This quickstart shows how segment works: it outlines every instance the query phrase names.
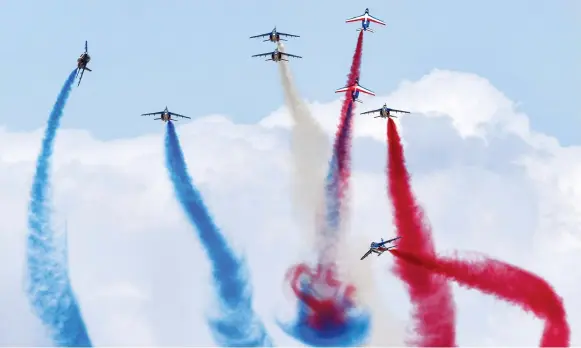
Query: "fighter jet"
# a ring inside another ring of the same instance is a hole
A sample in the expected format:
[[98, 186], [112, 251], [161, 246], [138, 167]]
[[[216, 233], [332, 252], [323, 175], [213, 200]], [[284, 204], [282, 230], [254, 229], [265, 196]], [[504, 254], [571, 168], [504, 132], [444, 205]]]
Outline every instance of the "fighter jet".
[[368, 111], [361, 113], [361, 115], [366, 114], [370, 114], [378, 112], [380, 113], [379, 115], [374, 117], [375, 118], [387, 118], [391, 117], [393, 118], [397, 118], [397, 116], [391, 114], [392, 112], [397, 113], [403, 113], [408, 114], [411, 112], [406, 111], [388, 108], [386, 104], [384, 104], [381, 108], [374, 110]]
[[376, 96], [374, 92], [360, 85], [359, 84], [359, 78], [357, 78], [354, 83], [354, 84], [336, 90], [335, 93], [345, 93], [349, 92], [351, 95], [352, 101], [362, 103], [362, 101], [358, 99], [359, 93], [359, 91], [372, 96]]
[[268, 33], [252, 36], [249, 38], [258, 38], [269, 37], [265, 40], [262, 41], [264, 42], [269, 41], [273, 42], [286, 41], [288, 40], [281, 38], [281, 36], [292, 37], [300, 37], [300, 36], [292, 34], [283, 33], [277, 31], [276, 27], [274, 27], [272, 31]]
[[156, 120], [161, 120], [164, 122], [172, 121], [176, 121], [178, 120], [171, 117], [173, 116], [180, 117], [188, 119], [192, 119], [190, 117], [182, 115], [168, 111], [167, 105], [163, 111], [143, 114], [140, 116], [145, 116], [160, 115], [160, 117], [156, 118], [153, 119]]
[[387, 251], [396, 247], [395, 245], [390, 246], [385, 248], [385, 244], [392, 242], [402, 237], [397, 237], [392, 239], [385, 241], [384, 241], [382, 237], [381, 242], [378, 243], [374, 242], [371, 243], [369, 251], [361, 257], [360, 261], [364, 259], [372, 253], [377, 253], [379, 257], [383, 252]]
[[300, 56], [294, 55], [279, 51], [277, 47], [274, 51], [261, 54], [254, 55], [251, 57], [261, 57], [270, 56], [270, 58], [265, 60], [268, 61], [272, 61], [277, 62], [282, 60], [283, 61], [289, 61], [283, 57], [303, 58]]
[[87, 65], [91, 59], [90, 55], [88, 53], [88, 43], [89, 42], [85, 41], [85, 51], [77, 60], [77, 69], [76, 76], [78, 75], [80, 70], [80, 77], [78, 83], [78, 87], [80, 84], [85, 70], [86, 70], [91, 72], [92, 70], [91, 69], [87, 67]]
[[359, 16], [353, 17], [346, 20], [346, 23], [359, 22], [360, 20], [362, 27], [357, 29], [357, 31], [367, 31], [373, 33], [375, 32], [370, 28], [369, 27], [371, 22], [376, 23], [382, 25], [386, 25], [386, 23], [379, 19], [374, 17], [369, 14], [369, 10], [370, 9], [366, 8], [364, 14]]

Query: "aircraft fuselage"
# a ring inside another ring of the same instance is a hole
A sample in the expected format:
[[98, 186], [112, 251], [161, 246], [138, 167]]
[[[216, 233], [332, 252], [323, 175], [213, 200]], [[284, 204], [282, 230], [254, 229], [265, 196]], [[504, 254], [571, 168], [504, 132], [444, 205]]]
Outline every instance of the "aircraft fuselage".
[[78, 68], [82, 68], [86, 67], [88, 63], [89, 63], [91, 58], [90, 57], [88, 54], [84, 54], [80, 56], [77, 61], [78, 63]]
[[271, 33], [269, 37], [269, 40], [273, 42], [278, 42], [280, 39], [280, 35], [277, 33]]

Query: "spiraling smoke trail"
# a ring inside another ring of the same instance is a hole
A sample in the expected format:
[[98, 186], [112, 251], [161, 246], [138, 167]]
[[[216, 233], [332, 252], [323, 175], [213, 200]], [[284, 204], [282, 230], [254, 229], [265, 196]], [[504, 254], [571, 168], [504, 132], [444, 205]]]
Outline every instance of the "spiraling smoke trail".
[[[407, 344], [422, 347], [447, 347], [456, 346], [455, 323], [455, 308], [450, 285], [444, 280], [434, 276], [428, 271], [409, 264], [400, 259], [396, 259], [394, 270], [395, 274], [406, 283], [408, 292], [414, 308], [413, 312], [414, 330], [417, 335]], [[430, 229], [424, 220], [423, 212], [416, 200], [411, 188], [410, 179], [406, 166], [402, 143], [393, 119], [388, 118], [387, 126], [388, 154], [387, 165], [388, 191], [393, 207], [394, 222], [397, 229], [398, 235], [402, 237], [397, 245], [400, 250], [425, 254], [430, 256], [435, 255], [435, 250]]]
[[510, 264], [481, 255], [479, 260], [462, 260], [455, 258], [441, 257], [425, 254], [417, 254], [400, 250], [390, 250], [391, 253], [400, 259], [457, 282], [462, 286], [481, 291], [516, 305], [545, 321], [545, 325], [540, 343], [540, 347], [568, 347], [570, 343], [570, 329], [567, 321], [565, 309], [562, 300], [545, 280], [531, 273]]
[[173, 124], [170, 120], [167, 124], [165, 143], [165, 156], [166, 166], [177, 197], [189, 220], [196, 228], [201, 242], [212, 264], [213, 282], [217, 292], [219, 303], [219, 318], [208, 319], [213, 336], [219, 346], [243, 346], [247, 347], [272, 346], [271, 340], [262, 322], [257, 318], [252, 306], [252, 292], [247, 280], [246, 268], [243, 262], [236, 257], [225, 239], [211, 217], [205, 205], [188, 172], [179, 141]]
[[92, 345], [75, 296], [70, 283], [66, 258], [61, 254], [51, 224], [50, 217], [51, 211], [49, 198], [50, 190], [49, 169], [56, 135], [66, 102], [69, 96], [76, 73], [76, 69], [69, 75], [60, 92], [50, 114], [40, 153], [37, 160], [36, 169], [33, 181], [29, 206], [28, 222], [29, 234], [27, 240], [27, 294], [33, 309], [50, 333], [53, 341], [57, 346], [81, 346], [88, 347]]

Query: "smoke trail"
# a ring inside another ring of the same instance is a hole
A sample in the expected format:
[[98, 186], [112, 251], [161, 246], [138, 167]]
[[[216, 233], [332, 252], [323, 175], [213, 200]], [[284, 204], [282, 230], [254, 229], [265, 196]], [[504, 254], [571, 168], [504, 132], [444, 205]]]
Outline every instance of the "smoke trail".
[[[346, 209], [342, 201], [348, 188], [350, 172], [349, 164], [350, 136], [352, 124], [352, 105], [350, 96], [347, 96], [343, 105], [340, 123], [335, 142], [333, 154], [329, 167], [326, 188], [326, 222], [317, 236], [318, 265], [314, 271], [305, 264], [299, 264], [289, 270], [287, 277], [296, 296], [299, 300], [299, 317], [296, 323], [289, 325], [281, 325], [286, 332], [306, 344], [318, 346], [347, 346], [358, 345], [366, 339], [369, 329], [369, 316], [356, 307], [353, 298], [355, 288], [351, 285], [346, 285], [337, 280], [336, 257], [335, 253], [339, 237], [341, 211]], [[362, 33], [358, 39], [347, 84], [353, 83], [359, 74], [362, 49]]]
[[[336, 135], [334, 147], [334, 152], [337, 157], [337, 162], [340, 180], [339, 187], [339, 199], [342, 199], [343, 195], [348, 189], [350, 174], [350, 161], [351, 137], [353, 124], [352, 119], [352, 114], [355, 110], [351, 96], [346, 95], [341, 111], [341, 118]], [[350, 70], [348, 77], [347, 86], [352, 86], [360, 75], [360, 68], [362, 55], [363, 35], [362, 30], [359, 34]]]
[[196, 227], [201, 242], [212, 264], [213, 281], [219, 298], [219, 318], [209, 320], [212, 333], [219, 346], [272, 346], [263, 324], [256, 316], [252, 307], [252, 293], [247, 281], [246, 268], [242, 261], [236, 257], [211, 217], [189, 175], [177, 135], [173, 124], [170, 120], [167, 125], [165, 141], [165, 148], [166, 166], [177, 197], [191, 223]]
[[[325, 176], [325, 164], [329, 148], [327, 136], [312, 116], [310, 111], [301, 98], [295, 86], [289, 66], [286, 61], [281, 61], [278, 65], [286, 103], [293, 121], [292, 134], [292, 149], [294, 198], [295, 207], [302, 217], [306, 218], [307, 226], [315, 226], [314, 213], [324, 201], [322, 184]], [[312, 236], [315, 231], [304, 228], [305, 243], [309, 245], [313, 243]], [[279, 50], [284, 53], [284, 46], [279, 43]]]
[[341, 231], [342, 216], [347, 213], [348, 209], [347, 200], [345, 200], [345, 195], [348, 188], [350, 176], [350, 168], [341, 168], [340, 163], [348, 163], [350, 155], [349, 150], [343, 152], [343, 147], [349, 146], [346, 143], [350, 137], [352, 114], [352, 103], [350, 102], [348, 107], [343, 129], [339, 130], [335, 143], [333, 154], [330, 162], [325, 186], [326, 196], [326, 224], [322, 229], [319, 240], [319, 264], [334, 263], [337, 258], [336, 254], [338, 243], [342, 236], [339, 232]]
[[[327, 226], [323, 230], [322, 237], [319, 243], [321, 249], [319, 252], [319, 264], [334, 263], [336, 259], [335, 251], [338, 240], [341, 236], [337, 233], [341, 230], [341, 214], [347, 212], [348, 207], [344, 198], [348, 191], [351, 171], [350, 164], [351, 137], [353, 124], [353, 116], [354, 106], [351, 96], [347, 94], [342, 105], [340, 120], [334, 142], [332, 158], [330, 162], [326, 184], [326, 214]], [[362, 55], [363, 35], [360, 31], [357, 41], [347, 81], [347, 86], [352, 85], [359, 76]]]
[[444, 276], [457, 282], [463, 286], [489, 294], [523, 308], [525, 311], [534, 313], [537, 317], [545, 321], [545, 325], [540, 343], [541, 347], [568, 347], [570, 343], [570, 330], [566, 317], [566, 313], [561, 299], [547, 282], [538, 276], [512, 265], [496, 260], [481, 256], [481, 260], [460, 260], [453, 258], [438, 258], [432, 255], [422, 254], [416, 254], [401, 250], [389, 250], [400, 259], [409, 262], [415, 267], [420, 266], [431, 272]]
[[[415, 331], [419, 335], [407, 345], [428, 347], [437, 346], [455, 347], [455, 307], [450, 287], [444, 279], [433, 277], [429, 271], [420, 269], [397, 258], [394, 268], [395, 274], [406, 283], [408, 292], [414, 307], [413, 316]], [[406, 168], [402, 145], [396, 126], [392, 119], [388, 119], [387, 133], [388, 141], [388, 159], [387, 164], [388, 192], [394, 208], [394, 221], [397, 229], [398, 235], [402, 236], [397, 248], [408, 252], [413, 251], [431, 256], [436, 255], [429, 227], [424, 224], [423, 212], [417, 203], [411, 189], [410, 178]]]
[[50, 185], [49, 176], [50, 162], [57, 130], [76, 75], [76, 69], [69, 75], [60, 92], [50, 114], [40, 153], [38, 157], [31, 192], [31, 199], [29, 203], [27, 250], [27, 294], [34, 311], [49, 331], [53, 341], [58, 346], [92, 346], [91, 342], [76, 299], [70, 283], [66, 258], [60, 253], [52, 228], [50, 220]]

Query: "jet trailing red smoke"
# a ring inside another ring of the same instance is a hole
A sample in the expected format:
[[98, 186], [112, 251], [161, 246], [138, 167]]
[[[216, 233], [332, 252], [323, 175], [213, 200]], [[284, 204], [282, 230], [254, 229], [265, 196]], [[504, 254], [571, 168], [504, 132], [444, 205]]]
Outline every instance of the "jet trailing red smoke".
[[[443, 346], [449, 347], [456, 346], [455, 329], [455, 307], [451, 287], [444, 279], [433, 276], [429, 270], [419, 268], [401, 259], [396, 259], [394, 272], [406, 285], [414, 309], [412, 315], [416, 337], [409, 341], [409, 345], [426, 347]], [[435, 255], [435, 251], [430, 228], [424, 222], [423, 212], [416, 201], [411, 189], [410, 178], [406, 166], [402, 143], [393, 119], [388, 118], [387, 130], [388, 148], [387, 170], [388, 184], [388, 193], [393, 206], [393, 216], [398, 235], [402, 237], [398, 245], [398, 249], [409, 252], [414, 252], [431, 256]], [[436, 296], [439, 301], [433, 301]]]
[[570, 343], [570, 330], [562, 300], [545, 280], [534, 274], [504, 262], [483, 256], [478, 260], [460, 260], [456, 258], [448, 258], [400, 250], [389, 250], [397, 259], [407, 263], [416, 268], [418, 266], [429, 272], [440, 275], [470, 289], [475, 289], [511, 303], [520, 307], [526, 311], [534, 313], [538, 318], [545, 321], [545, 325], [540, 343], [540, 347], [568, 347]]

